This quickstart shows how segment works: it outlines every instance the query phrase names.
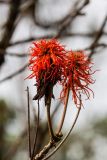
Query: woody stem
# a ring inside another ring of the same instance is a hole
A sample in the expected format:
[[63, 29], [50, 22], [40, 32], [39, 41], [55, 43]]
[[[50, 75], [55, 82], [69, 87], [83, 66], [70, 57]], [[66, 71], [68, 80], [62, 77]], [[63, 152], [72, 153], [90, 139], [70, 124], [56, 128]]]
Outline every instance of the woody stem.
[[69, 89], [68, 87], [66, 94], [65, 103], [63, 112], [61, 120], [56, 134], [59, 135], [59, 133], [60, 133], [64, 123], [66, 113], [67, 109], [68, 102], [69, 96]]

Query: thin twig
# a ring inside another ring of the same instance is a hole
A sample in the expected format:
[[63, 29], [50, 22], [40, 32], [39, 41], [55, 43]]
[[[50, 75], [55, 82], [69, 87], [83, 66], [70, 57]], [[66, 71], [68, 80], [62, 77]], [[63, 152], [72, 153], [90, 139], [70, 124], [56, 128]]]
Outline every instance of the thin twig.
[[21, 54], [15, 53], [6, 53], [7, 56], [15, 57], [19, 57], [20, 58], [29, 56], [31, 54], [25, 53], [19, 53]]
[[[35, 20], [35, 24], [38, 26], [46, 29], [51, 28], [57, 28], [61, 27], [61, 29], [63, 25], [63, 27], [68, 24], [65, 23], [68, 23], [69, 26], [70, 19], [73, 20], [71, 19], [78, 17], [76, 16], [80, 16], [85, 15], [79, 12], [83, 9], [79, 7], [80, 8], [76, 8], [77, 6], [78, 1], [74, 4], [73, 8], [71, 5], [71, 7], [67, 14], [62, 18], [61, 19], [54, 22], [53, 22], [46, 24], [41, 22], [37, 19], [36, 15], [36, 13], [34, 18]], [[85, 3], [90, 1], [88, 0], [86, 0]], [[76, 11], [74, 15], [74, 12], [71, 11], [75, 11], [74, 10]], [[85, 6], [84, 3], [83, 5]]]
[[28, 63], [26, 64], [21, 68], [8, 76], [0, 80], [0, 83], [2, 83], [10, 79], [11, 79], [16, 76], [23, 72], [27, 67], [28, 65]]
[[91, 49], [91, 54], [89, 56], [89, 60], [91, 58], [94, 53], [96, 46], [98, 43], [98, 42], [102, 36], [104, 31], [103, 31], [107, 21], [107, 15], [106, 15], [100, 28], [99, 31], [96, 36], [94, 40], [90, 46], [89, 48]]
[[[54, 34], [50, 34], [48, 35], [36, 37], [38, 36], [35, 37], [31, 37], [23, 40], [17, 40], [19, 41], [9, 43], [9, 45], [8, 46], [12, 47], [10, 46], [20, 45], [21, 44], [30, 42], [36, 40], [45, 39], [49, 39], [54, 37], [56, 35]], [[61, 39], [62, 38], [69, 37], [73, 37], [77, 36], [82, 37], [86, 37], [90, 38], [95, 36], [98, 32], [97, 30], [96, 32], [88, 33], [83, 33], [79, 32], [75, 33], [71, 33], [67, 32], [66, 34], [66, 32], [62, 34], [61, 34], [59, 38]], [[103, 32], [103, 35], [106, 36], [107, 36], [107, 32]], [[14, 54], [15, 55], [8, 53], [6, 54], [9, 55], [7, 54], [14, 56], [16, 55]], [[22, 53], [21, 55], [23, 55]]]
[[95, 39], [91, 45], [91, 48], [93, 48], [95, 44], [97, 44], [98, 41], [101, 37], [103, 33], [103, 31], [107, 21], [107, 15], [106, 15], [100, 28], [99, 31], [96, 36]]
[[29, 142], [28, 145], [29, 143], [28, 149], [29, 147], [29, 157], [31, 160], [31, 137], [30, 128], [31, 130], [30, 125], [30, 109], [29, 96], [29, 89], [27, 85], [27, 99], [28, 103], [27, 108], [28, 106], [28, 112], [27, 110], [28, 114], [28, 138]]
[[59, 125], [58, 130], [56, 134], [59, 135], [60, 133], [64, 122], [67, 109], [68, 102], [69, 96], [69, 89], [68, 87], [66, 94], [65, 103], [63, 113], [60, 124]]
[[[96, 34], [94, 33], [86, 33], [88, 34], [84, 33], [76, 33], [78, 34], [74, 33], [68, 33], [64, 35], [61, 35], [60, 39], [62, 36], [63, 38], [67, 36], [72, 36], [70, 37], [74, 36], [89, 37], [90, 38], [94, 36]], [[12, 53], [6, 52], [6, 56], [15, 57], [20, 58], [27, 57], [31, 54], [27, 53], [19, 53], [21, 54], [16, 53]], [[107, 46], [107, 44], [105, 43], [98, 43], [93, 46], [96, 48], [100, 48], [98, 47], [106, 48]], [[30, 38], [25, 40], [20, 41], [16, 41], [13, 45], [21, 44], [22, 43], [26, 43], [26, 41], [30, 41]], [[91, 50], [90, 44], [89, 46], [83, 49], [80, 50]], [[107, 36], [107, 33], [105, 32], [104, 31], [102, 36]], [[39, 39], [37, 37], [33, 39], [36, 40], [36, 38]], [[79, 50], [81, 49], [76, 49]], [[39, 38], [40, 40], [40, 37]], [[42, 40], [42, 37], [41, 38]]]
[[35, 134], [34, 142], [33, 149], [32, 156], [31, 160], [33, 160], [34, 155], [35, 153], [35, 149], [37, 142], [38, 131], [39, 127], [39, 122], [40, 112], [39, 99], [38, 102], [38, 109], [37, 118], [37, 122]]
[[[106, 48], [107, 46], [107, 44], [105, 43], [98, 43], [94, 46], [95, 48], [93, 49], [102, 48]], [[89, 46], [83, 49], [78, 49], [81, 50], [93, 50], [89, 47], [91, 46]], [[92, 54], [92, 51], [90, 57], [91, 55], [90, 59], [94, 54]], [[96, 52], [95, 50], [94, 53]]]
[[61, 34], [65, 31], [68, 26], [70, 26], [70, 25], [73, 21], [74, 19], [75, 21], [75, 18], [83, 14], [80, 14], [82, 10], [85, 6], [89, 4], [89, 0], [84, 0], [84, 3], [78, 7], [77, 8], [79, 1], [76, 1], [73, 8], [71, 6], [70, 13], [69, 11], [68, 16], [67, 14], [61, 23], [60, 21], [60, 27], [58, 32], [56, 36], [55, 37], [55, 38], [59, 38]]

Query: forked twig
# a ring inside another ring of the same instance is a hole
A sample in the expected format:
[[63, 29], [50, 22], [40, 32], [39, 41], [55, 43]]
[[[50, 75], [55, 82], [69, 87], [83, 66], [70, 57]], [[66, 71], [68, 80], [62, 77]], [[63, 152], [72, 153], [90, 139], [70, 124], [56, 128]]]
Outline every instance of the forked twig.
[[28, 143], [29, 147], [28, 145], [29, 149], [29, 157], [31, 160], [31, 140], [30, 127], [30, 109], [29, 96], [29, 89], [27, 85], [27, 96], [28, 106], [27, 104], [28, 108], [28, 137], [29, 145]]

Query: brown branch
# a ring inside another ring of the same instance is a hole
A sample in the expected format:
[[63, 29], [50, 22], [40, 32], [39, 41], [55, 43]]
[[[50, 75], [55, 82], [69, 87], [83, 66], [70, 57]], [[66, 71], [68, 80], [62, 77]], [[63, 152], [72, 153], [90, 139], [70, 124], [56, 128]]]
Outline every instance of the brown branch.
[[[36, 38], [34, 37], [32, 37], [23, 41], [24, 42], [20, 41], [12, 43], [11, 42], [8, 46], [16, 45], [17, 44], [24, 43], [35, 40], [44, 39], [44, 38], [47, 39], [55, 37], [56, 38], [60, 38], [62, 35], [62, 39], [64, 37], [62, 33], [63, 33], [64, 30], [65, 32], [65, 28], [69, 26], [77, 16], [82, 15], [80, 13], [85, 6], [89, 4], [89, 0], [85, 0], [83, 4], [77, 8], [77, 5], [76, 7], [77, 2], [75, 3], [73, 9], [72, 6], [68, 14], [61, 20], [59, 22], [60, 25], [58, 33], [55, 35], [51, 34], [53, 35], [48, 35]], [[71, 35], [69, 34], [66, 35], [71, 36], [74, 34]]]
[[[9, 47], [22, 44], [23, 43], [27, 43], [31, 41], [43, 39], [49, 39], [54, 37], [55, 35], [54, 34], [50, 34], [50, 35], [41, 36], [37, 37], [37, 36], [35, 37], [31, 37], [27, 39], [21, 40], [15, 42], [9, 43], [8, 47]], [[73, 33], [65, 33], [61, 34], [59, 38], [61, 39], [62, 38], [69, 37], [73, 37], [77, 36], [82, 37], [89, 37], [90, 38], [95, 37], [95, 36], [98, 32], [97, 30], [96, 32], [92, 33], [94, 32], [90, 33], [79, 33], [81, 32]], [[107, 32], [103, 32], [103, 35], [106, 36], [107, 36]]]
[[73, 9], [72, 6], [68, 14], [69, 15], [66, 15], [64, 19], [63, 19], [61, 23], [60, 21], [60, 27], [58, 32], [56, 36], [55, 37], [55, 38], [59, 38], [60, 36], [66, 29], [73, 21], [75, 18], [81, 15], [81, 12], [84, 7], [89, 4], [89, 0], [84, 0], [84, 3], [78, 7], [77, 8], [79, 1], [75, 1], [77, 2], [75, 3]]
[[31, 54], [25, 53], [19, 53], [21, 54], [15, 53], [8, 53], [8, 51], [6, 55], [12, 57], [16, 57], [21, 58], [29, 56]]
[[[51, 28], [55, 28], [56, 27], [57, 28], [65, 25], [63, 24], [68, 21], [70, 20], [68, 19], [72, 19], [78, 16], [81, 16], [85, 14], [81, 13], [82, 8], [78, 8], [78, 9], [75, 7], [77, 7], [77, 3], [78, 1], [74, 4], [73, 8], [72, 6], [71, 8], [67, 14], [68, 15], [66, 15], [61, 19], [54, 22], [49, 23], [45, 24], [39, 21], [37, 17], [36, 18], [36, 14], [35, 13], [34, 20], [36, 25], [38, 26], [46, 29]], [[85, 6], [87, 2], [88, 5], [89, 2], [90, 1], [86, 0], [84, 6]], [[76, 11], [74, 15], [72, 11], [74, 10], [75, 11], [77, 9], [77, 13]]]
[[0, 52], [0, 55], [1, 55], [0, 58], [0, 64], [1, 66], [4, 62], [4, 58], [5, 60], [4, 55], [6, 54], [4, 54], [7, 47], [14, 31], [15, 29], [15, 22], [18, 16], [19, 10], [18, 11], [20, 4], [21, 0], [11, 0], [11, 2], [9, 14], [5, 27], [5, 28], [2, 38], [0, 42], [0, 51], [2, 50], [2, 52]]
[[9, 80], [23, 72], [27, 67], [28, 65], [28, 63], [26, 64], [21, 68], [8, 76], [0, 80], [0, 83], [2, 83], [8, 80]]
[[98, 46], [98, 43], [101, 38], [103, 34], [105, 25], [106, 25], [107, 19], [107, 14], [104, 19], [98, 32], [94, 40], [90, 46], [89, 49], [90, 47], [91, 53], [89, 56], [89, 60], [91, 58], [94, 53], [96, 46]]
[[[95, 49], [100, 48], [106, 48], [107, 46], [107, 44], [103, 43], [98, 43], [94, 45], [94, 54], [96, 52]], [[87, 47], [81, 50], [92, 50], [90, 47], [91, 46]], [[91, 52], [91, 56], [90, 54], [91, 57], [90, 58], [93, 56], [92, 51]], [[78, 49], [80, 50], [82, 49]]]
[[100, 44], [96, 44], [95, 47], [98, 47], [96, 48], [101, 47], [106, 48], [107, 46], [107, 42], [106, 44], [104, 43], [98, 43]]
[[[26, 57], [30, 55], [29, 53], [19, 53], [21, 54], [16, 53], [12, 53], [6, 52], [6, 56], [14, 57], [21, 58]], [[106, 48], [107, 46], [107, 44], [105, 43], [99, 43], [94, 45], [95, 49], [100, 48]], [[92, 34], [87, 34], [83, 33], [85, 34], [75, 35], [74, 33], [74, 36], [86, 36], [87, 38], [87, 36], [91, 37], [94, 35]], [[79, 50], [91, 50], [90, 44], [88, 47], [80, 49], [76, 49]], [[21, 42], [22, 41], [18, 41], [17, 43], [21, 43]], [[24, 42], [27, 43], [25, 41], [22, 42], [23, 44]], [[73, 35], [72, 33], [71, 37]], [[103, 34], [102, 36], [104, 36]], [[106, 34], [105, 33], [105, 35], [106, 35]], [[29, 39], [28, 38], [28, 40], [29, 40]], [[17, 45], [17, 44], [16, 43], [16, 45]]]

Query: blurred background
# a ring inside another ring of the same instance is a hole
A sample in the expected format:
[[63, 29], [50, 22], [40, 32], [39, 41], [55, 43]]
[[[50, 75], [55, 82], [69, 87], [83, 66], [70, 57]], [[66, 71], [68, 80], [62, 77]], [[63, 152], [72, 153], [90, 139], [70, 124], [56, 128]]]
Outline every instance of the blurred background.
[[[30, 93], [31, 115], [31, 129], [32, 139], [34, 136], [34, 132], [36, 124], [35, 117], [37, 110], [37, 104], [31, 100], [36, 91], [35, 87], [33, 85], [35, 80], [24, 80], [29, 74], [27, 67], [29, 56], [28, 51], [32, 41], [45, 38], [48, 39], [55, 37], [57, 37], [61, 44], [63, 44], [67, 49], [78, 50], [80, 49], [85, 50], [86, 54], [90, 56], [94, 65], [93, 70], [99, 69], [94, 75], [96, 81], [94, 85], [90, 86], [96, 96], [89, 101], [85, 101], [84, 96], [84, 108], [82, 108], [78, 121], [71, 135], [66, 142], [56, 154], [50, 159], [65, 160], [103, 160], [107, 159], [107, 0], [65, 0], [0, 0], [0, 160], [18, 160], [22, 159], [24, 160], [28, 159], [28, 149], [27, 126], [27, 104], [26, 87], [29, 86]], [[36, 153], [48, 141], [48, 134], [45, 111], [43, 99], [39, 104], [41, 105], [40, 122], [38, 142], [36, 148]], [[52, 113], [57, 108], [58, 108], [53, 117], [54, 126], [56, 129], [62, 110], [62, 106], [59, 97], [61, 87], [58, 84], [54, 89], [56, 99], [52, 103]], [[66, 119], [64, 124], [63, 133], [66, 134], [69, 130], [76, 112], [77, 110], [72, 101], [72, 96], [69, 100], [69, 104]]]

